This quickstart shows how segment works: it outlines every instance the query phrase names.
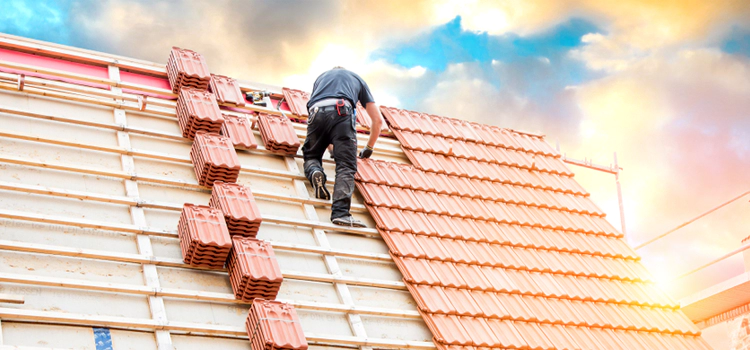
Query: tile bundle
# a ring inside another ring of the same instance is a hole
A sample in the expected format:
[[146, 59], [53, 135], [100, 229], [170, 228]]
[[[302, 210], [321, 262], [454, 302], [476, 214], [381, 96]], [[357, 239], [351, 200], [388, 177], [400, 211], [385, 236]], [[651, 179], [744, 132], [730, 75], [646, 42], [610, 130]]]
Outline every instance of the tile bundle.
[[255, 237], [260, 227], [262, 219], [261, 215], [250, 188], [234, 183], [225, 183], [222, 181], [215, 181], [213, 188], [209, 206], [222, 210], [230, 235]]
[[232, 143], [236, 148], [249, 149], [256, 149], [258, 145], [252, 128], [252, 122], [245, 116], [239, 116], [227, 114], [223, 114], [224, 122], [221, 127], [221, 134], [228, 137]]
[[222, 115], [214, 95], [206, 91], [190, 88], [185, 88], [179, 91], [176, 107], [176, 114], [183, 137], [193, 139], [198, 131], [219, 133], [224, 122]]
[[238, 106], [244, 106], [246, 102], [237, 80], [226, 76], [212, 74], [210, 81], [210, 91], [216, 95], [218, 102], [232, 104]]
[[194, 88], [205, 91], [209, 87], [211, 76], [205, 60], [202, 55], [191, 50], [173, 47], [171, 51], [168, 59], [166, 68], [168, 79], [172, 88], [173, 93], [177, 93], [183, 88]]
[[307, 104], [310, 98], [310, 93], [300, 90], [285, 88], [281, 89], [285, 100], [286, 100], [292, 114], [303, 117], [308, 117]]
[[183, 207], [182, 213], [178, 225], [178, 233], [184, 262], [189, 265], [203, 267], [219, 269], [223, 267], [232, 248], [232, 243], [222, 214], [220, 210], [206, 206], [196, 205], [186, 203]]
[[252, 304], [246, 323], [246, 327], [251, 343], [252, 350], [273, 350], [277, 349], [292, 350], [306, 350], [308, 345], [297, 314], [293, 306], [285, 303], [260, 299], [255, 299]]
[[265, 148], [273, 152], [290, 155], [295, 154], [300, 146], [300, 142], [295, 131], [291, 121], [285, 117], [261, 113], [258, 117], [258, 122], [261, 135]]
[[251, 301], [256, 298], [275, 299], [279, 291], [283, 279], [280, 268], [272, 247], [270, 243], [250, 237], [232, 236], [233, 246], [227, 262], [227, 268], [230, 276], [230, 280], [236, 299], [244, 301]]
[[199, 183], [204, 186], [213, 186], [214, 181], [232, 182], [236, 182], [241, 168], [235, 149], [227, 137], [218, 134], [199, 131], [196, 135], [190, 154], [194, 167], [195, 173]]

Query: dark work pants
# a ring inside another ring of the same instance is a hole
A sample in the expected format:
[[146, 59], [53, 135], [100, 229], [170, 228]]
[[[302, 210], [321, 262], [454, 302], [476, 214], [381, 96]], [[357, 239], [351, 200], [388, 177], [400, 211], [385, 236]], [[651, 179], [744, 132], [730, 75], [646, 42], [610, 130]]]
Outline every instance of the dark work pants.
[[304, 161], [304, 172], [308, 180], [315, 170], [323, 171], [322, 158], [328, 146], [333, 143], [336, 166], [336, 174], [332, 202], [331, 219], [348, 216], [351, 205], [351, 198], [354, 188], [354, 175], [357, 169], [357, 143], [354, 114], [349, 114], [341, 117], [334, 109], [330, 111], [313, 113], [308, 121], [307, 136], [302, 148]]

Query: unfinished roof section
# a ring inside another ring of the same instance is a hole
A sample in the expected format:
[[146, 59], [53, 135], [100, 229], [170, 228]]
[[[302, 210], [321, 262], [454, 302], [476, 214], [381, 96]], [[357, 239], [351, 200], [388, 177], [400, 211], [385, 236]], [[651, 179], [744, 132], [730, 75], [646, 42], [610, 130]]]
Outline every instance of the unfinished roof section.
[[637, 256], [573, 177], [556, 152], [539, 137], [490, 126], [384, 107], [384, 115], [414, 166], [367, 160], [361, 160], [357, 184], [400, 271], [438, 345], [445, 348], [480, 347], [537, 349], [602, 348], [636, 349], [708, 349], [695, 326], [653, 282]]

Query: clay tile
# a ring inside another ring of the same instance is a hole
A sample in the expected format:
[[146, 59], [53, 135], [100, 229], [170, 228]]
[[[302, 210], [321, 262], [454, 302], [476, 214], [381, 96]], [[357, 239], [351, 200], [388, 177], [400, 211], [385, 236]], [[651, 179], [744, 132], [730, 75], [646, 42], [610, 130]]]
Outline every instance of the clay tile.
[[422, 248], [418, 243], [415, 235], [407, 233], [384, 231], [380, 231], [381, 235], [388, 246], [391, 253], [399, 256], [415, 258], [425, 258], [426, 256]]
[[255, 237], [256, 236], [262, 222], [262, 218], [256, 202], [250, 188], [238, 184], [216, 181], [212, 190], [212, 194], [209, 205], [222, 211], [230, 234]]
[[514, 284], [518, 285], [520, 293], [525, 294], [532, 295], [540, 293], [540, 288], [536, 285], [530, 271], [508, 269], [507, 268], [506, 272], [510, 280], [512, 280]]
[[565, 299], [551, 298], [545, 298], [546, 305], [557, 315], [557, 320], [553, 323], [557, 323], [567, 325], [574, 325], [583, 323], [582, 316], [578, 314], [570, 300]]
[[412, 232], [416, 234], [431, 235], [435, 235], [436, 231], [430, 222], [430, 221], [424, 213], [408, 211], [402, 211], [402, 215], [405, 221], [408, 226], [407, 232]]
[[184, 262], [192, 265], [213, 268], [222, 268], [233, 245], [222, 213], [217, 209], [206, 206], [195, 205], [185, 203], [178, 224], [178, 234]]
[[456, 227], [456, 231], [454, 233], [455, 238], [474, 241], [487, 241], [487, 240], [479, 225], [483, 222], [470, 219], [454, 217], [451, 217], [452, 224]]
[[441, 167], [435, 172], [442, 173], [449, 175], [460, 176], [469, 176], [466, 170], [465, 171], [461, 164], [464, 160], [457, 158], [443, 155], [439, 154], [430, 154], [435, 160], [435, 162]]
[[372, 183], [357, 183], [356, 185], [366, 203], [375, 206], [382, 206], [392, 208], [396, 207], [397, 202], [393, 197], [389, 187]]
[[469, 180], [471, 184], [477, 191], [482, 199], [491, 201], [495, 201], [500, 200], [500, 196], [495, 187], [501, 187], [496, 185], [498, 184], [489, 181], [475, 180]]
[[429, 115], [417, 112], [411, 112], [411, 115], [415, 124], [417, 125], [418, 131], [424, 134], [431, 135], [438, 135], [439, 131], [437, 127], [433, 123], [432, 119]]
[[445, 287], [464, 288], [468, 288], [467, 282], [464, 279], [461, 274], [456, 268], [455, 264], [451, 262], [434, 261], [430, 261], [429, 264], [432, 269], [438, 277], [438, 284], [439, 284]]
[[443, 290], [446, 296], [451, 302], [451, 303], [455, 308], [458, 315], [465, 316], [484, 316], [482, 308], [472, 297], [473, 292], [465, 289], [449, 288], [444, 288]]
[[176, 114], [183, 137], [192, 139], [197, 131], [202, 131], [216, 133], [220, 132], [224, 120], [215, 97], [213, 94], [206, 91], [192, 88], [184, 88], [179, 91], [176, 106]]
[[512, 318], [508, 310], [504, 307], [502, 302], [497, 298], [494, 292], [476, 291], [470, 291], [471, 295], [475, 302], [479, 305], [481, 312], [484, 317], [493, 318], [505, 319]]
[[502, 345], [501, 337], [495, 334], [485, 319], [472, 317], [460, 317], [463, 325], [472, 338], [473, 345], [479, 347], [494, 347]]
[[431, 314], [423, 314], [423, 318], [437, 340], [440, 342], [453, 345], [472, 345], [471, 335], [466, 331], [459, 317], [451, 315]]
[[236, 298], [245, 301], [250, 301], [255, 298], [275, 298], [281, 286], [283, 279], [276, 257], [270, 243], [249, 237], [234, 236], [232, 250], [227, 260], [227, 267], [230, 277], [230, 281]]
[[444, 249], [448, 252], [448, 259], [458, 263], [475, 264], [479, 264], [478, 260], [473, 254], [473, 249], [468, 246], [468, 244], [475, 244], [477, 243], [460, 240], [442, 239], [441, 241]]
[[380, 161], [369, 159], [365, 159], [357, 158], [357, 172], [355, 175], [355, 179], [358, 181], [372, 183], [383, 184], [387, 184], [384, 176], [380, 172], [375, 164]]
[[492, 290], [493, 286], [491, 282], [485, 277], [480, 268], [479, 265], [473, 265], [458, 263], [453, 263], [459, 273], [462, 277], [466, 284], [469, 289], [480, 290]]
[[369, 211], [376, 223], [378, 228], [389, 231], [411, 232], [409, 225], [403, 216], [400, 210], [383, 207], [373, 207], [366, 205]]
[[489, 175], [488, 175], [479, 167], [479, 162], [472, 160], [461, 158], [453, 158], [453, 162], [447, 165], [461, 170], [454, 170], [452, 174], [450, 173], [448, 174], [452, 175], [468, 177], [472, 179], [489, 179]]
[[471, 212], [471, 217], [477, 220], [483, 220], [487, 221], [491, 220], [495, 220], [496, 218], [485, 205], [485, 204], [482, 200], [463, 197], [459, 197], [463, 205], [470, 214]]
[[507, 320], [487, 319], [487, 323], [496, 335], [500, 338], [500, 342], [499, 346], [504, 348], [521, 349], [528, 348], [526, 342], [515, 326], [515, 322]]
[[459, 191], [454, 185], [455, 181], [453, 180], [459, 177], [445, 175], [432, 172], [423, 172], [425, 179], [429, 182], [431, 187], [430, 191], [435, 192], [440, 194], [459, 195]]
[[432, 150], [428, 143], [425, 139], [425, 135], [417, 132], [413, 132], [401, 130], [394, 130], [394, 134], [404, 148], [408, 149], [421, 151], [426, 152], [431, 152]]
[[454, 176], [440, 175], [443, 177], [455, 188], [455, 192], [447, 194], [457, 194], [465, 197], [476, 198], [480, 198], [481, 194], [473, 185], [473, 181], [468, 178], [464, 177]]
[[292, 113], [298, 116], [308, 117], [307, 104], [310, 98], [310, 94], [304, 91], [286, 88], [283, 88], [282, 91], [284, 98], [289, 106]]
[[442, 213], [447, 215], [454, 216], [458, 216], [468, 218], [472, 217], [472, 213], [463, 204], [464, 198], [457, 196], [446, 195], [442, 194], [435, 195], [438, 199], [438, 203], [445, 209]]
[[432, 214], [428, 214], [426, 215], [432, 226], [434, 230], [434, 235], [439, 237], [450, 238], [456, 239], [461, 237], [458, 232], [460, 232], [458, 226], [454, 223], [452, 218], [448, 216]]
[[439, 272], [434, 272], [432, 266], [428, 260], [392, 256], [394, 261], [403, 275], [405, 280], [412, 283], [434, 285], [440, 285], [441, 279]]
[[404, 152], [414, 166], [424, 171], [435, 172], [443, 173], [444, 171], [438, 163], [436, 158], [431, 154], [419, 151], [405, 149]]
[[522, 249], [513, 247], [506, 245], [494, 244], [490, 244], [489, 247], [498, 258], [494, 265], [499, 266], [510, 268], [518, 269], [526, 267], [521, 257], [517, 254], [517, 250], [522, 252]]
[[426, 285], [415, 285], [410, 283], [406, 283], [407, 287], [417, 303], [420, 310], [424, 312], [444, 314], [457, 314], [457, 310], [451, 302], [451, 299], [446, 294], [443, 287], [439, 287]]
[[414, 194], [419, 207], [421, 211], [432, 214], [448, 214], [448, 210], [444, 206], [437, 194], [433, 192], [415, 191]]
[[234, 147], [228, 138], [214, 133], [207, 133], [202, 131], [198, 131], [195, 136], [195, 141], [191, 149], [190, 155], [194, 165], [195, 173], [199, 183], [204, 186], [212, 186], [215, 181], [235, 182], [239, 175], [241, 167]]
[[492, 288], [491, 289], [495, 291], [507, 293], [515, 293], [520, 292], [520, 287], [512, 280], [508, 277], [507, 270], [500, 268], [487, 267], [483, 266], [479, 269], [485, 277], [491, 284]]
[[296, 154], [300, 146], [300, 142], [292, 123], [289, 119], [285, 117], [262, 113], [258, 115], [258, 123], [262, 138], [266, 149], [270, 151], [285, 154]]
[[566, 326], [565, 329], [571, 337], [573, 337], [576, 343], [580, 345], [582, 349], [601, 349], [605, 348], [611, 344], [604, 344], [600, 343], [596, 336], [592, 333], [591, 328], [585, 327], [578, 327]]
[[394, 205], [399, 208], [405, 210], [409, 210], [413, 211], [422, 210], [422, 208], [417, 198], [412, 190], [396, 187], [387, 187], [387, 191], [391, 194], [392, 198], [395, 200]]
[[396, 108], [381, 106], [381, 112], [386, 122], [394, 131], [401, 130], [416, 131], [416, 130], [407, 111], [398, 109]]
[[559, 297], [568, 296], [568, 293], [564, 286], [558, 283], [557, 275], [550, 274], [546, 273], [534, 272], [530, 272], [530, 274], [536, 284], [539, 288], [539, 293], [535, 295], [542, 295], [550, 297]]
[[530, 321], [535, 319], [535, 315], [533, 314], [532, 310], [529, 309], [524, 301], [524, 297], [520, 295], [516, 294], [500, 293], [495, 294], [496, 297], [508, 311], [510, 316], [514, 320], [519, 320]]
[[245, 99], [240, 89], [239, 83], [233, 78], [226, 76], [211, 74], [210, 87], [211, 92], [215, 94], [218, 102], [232, 104], [238, 106], [245, 106]]
[[252, 122], [245, 116], [240, 116], [225, 114], [223, 114], [224, 122], [221, 127], [221, 133], [223, 136], [227, 136], [235, 147], [247, 149], [256, 149], [258, 145], [252, 128]]
[[447, 118], [433, 115], [429, 115], [435, 127], [436, 131], [436, 135], [441, 136], [448, 138], [455, 139], [459, 139], [462, 137], [460, 133], [456, 131], [452, 123]]
[[432, 260], [441, 260], [448, 261], [450, 258], [450, 253], [445, 249], [441, 239], [436, 237], [423, 235], [415, 235], [414, 237], [416, 242], [418, 243], [424, 253], [426, 258]]
[[510, 244], [510, 242], [507, 238], [501, 231], [500, 227], [495, 223], [490, 221], [474, 220], [470, 220], [476, 228], [477, 238], [472, 240], [478, 241], [494, 243], [501, 244]]
[[584, 348], [583, 346], [578, 344], [570, 334], [566, 331], [566, 327], [561, 326], [552, 324], [539, 324], [540, 329], [555, 346], [556, 349], [580, 349]]
[[[499, 258], [494, 252], [492, 248], [489, 243], [481, 242], [461, 241], [467, 250], [471, 257], [475, 258], [478, 264], [486, 266], [499, 266]], [[446, 248], [450, 250], [452, 248]]]
[[572, 299], [571, 303], [575, 308], [577, 312], [581, 315], [583, 320], [585, 324], [591, 327], [613, 327], [608, 321], [599, 311], [593, 302], [573, 300]]
[[177, 93], [182, 87], [193, 87], [204, 91], [208, 88], [210, 80], [210, 73], [205, 60], [202, 55], [194, 51], [186, 49], [181, 49], [177, 47], [172, 47], [167, 63], [167, 75], [173, 93]]
[[400, 165], [400, 172], [409, 185], [412, 190], [435, 191], [435, 188], [431, 181], [427, 179], [426, 173], [413, 167], [409, 165]]
[[527, 322], [516, 322], [514, 324], [519, 332], [527, 343], [530, 349], [553, 349], [557, 348], [547, 337], [537, 323]]
[[452, 140], [437, 136], [428, 135], [424, 135], [424, 141], [428, 148], [426, 151], [446, 155], [452, 155], [453, 144]]
[[473, 153], [471, 149], [467, 146], [467, 142], [459, 140], [455, 140], [452, 144], [451, 150], [450, 150], [449, 154], [456, 157], [477, 160], [476, 153]]
[[293, 306], [282, 302], [259, 299], [255, 299], [252, 303], [246, 324], [249, 336], [252, 341], [252, 347], [258, 349], [275, 349], [308, 350], [308, 345], [299, 318]]

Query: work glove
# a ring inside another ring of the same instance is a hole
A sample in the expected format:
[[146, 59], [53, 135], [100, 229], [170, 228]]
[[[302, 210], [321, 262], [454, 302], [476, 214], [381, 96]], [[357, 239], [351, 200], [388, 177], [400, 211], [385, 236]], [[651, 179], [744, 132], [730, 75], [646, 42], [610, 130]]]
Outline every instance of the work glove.
[[369, 147], [369, 145], [366, 145], [361, 151], [359, 155], [359, 158], [365, 159], [366, 158], [370, 158], [374, 150], [373, 148]]

